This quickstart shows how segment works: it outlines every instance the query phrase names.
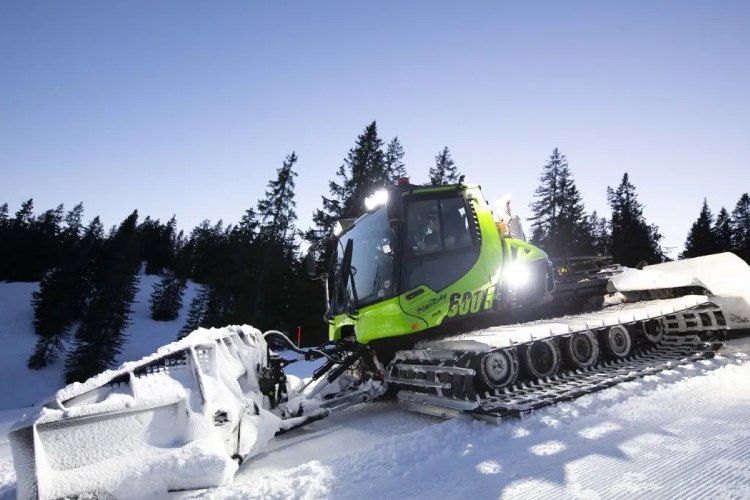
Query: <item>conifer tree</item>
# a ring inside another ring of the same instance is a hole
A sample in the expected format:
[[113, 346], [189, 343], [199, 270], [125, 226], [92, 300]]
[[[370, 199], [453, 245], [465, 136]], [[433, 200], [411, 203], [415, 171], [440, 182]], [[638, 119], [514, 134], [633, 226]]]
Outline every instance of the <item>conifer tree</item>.
[[67, 382], [82, 381], [100, 372], [113, 366], [124, 342], [124, 330], [128, 325], [131, 308], [137, 289], [137, 273], [140, 266], [139, 256], [141, 251], [137, 234], [137, 221], [138, 213], [135, 211], [109, 236], [100, 266], [96, 271], [95, 284], [95, 291], [87, 310], [76, 332], [74, 350], [68, 355], [65, 365]]
[[[0, 205], [0, 241], [5, 242], [10, 242], [12, 235], [12, 224], [8, 214], [8, 204], [4, 203], [3, 205]], [[8, 266], [9, 268], [13, 249], [7, 244], [0, 244], [0, 282], [9, 278]]]
[[182, 306], [182, 298], [186, 285], [186, 279], [177, 275], [174, 271], [168, 270], [163, 275], [161, 279], [155, 283], [150, 296], [150, 309], [152, 319], [158, 321], [172, 321], [176, 319]]
[[732, 238], [732, 248], [735, 253], [750, 264], [750, 195], [744, 193], [740, 198], [732, 212], [731, 218]]
[[37, 251], [33, 249], [34, 245], [35, 219], [33, 214], [34, 206], [33, 198], [23, 203], [13, 219], [9, 221], [7, 236], [0, 247], [2, 251], [2, 260], [0, 260], [0, 280], [15, 281], [35, 281], [40, 278], [30, 271], [34, 266]]
[[222, 264], [221, 260], [225, 250], [229, 236], [232, 232], [232, 228], [224, 228], [222, 219], [213, 225], [208, 220], [204, 220], [197, 227], [193, 229], [183, 250], [184, 254], [182, 258], [189, 262], [190, 275], [195, 282], [203, 284], [208, 283], [218, 267]]
[[608, 201], [612, 210], [611, 229], [612, 255], [615, 261], [626, 266], [634, 267], [642, 261], [653, 264], [664, 261], [664, 256], [659, 244], [661, 237], [656, 226], [647, 224], [643, 215], [643, 207], [637, 198], [634, 185], [630, 183], [628, 174], [625, 173], [620, 184], [617, 189], [607, 188]]
[[591, 233], [592, 229], [585, 211], [581, 196], [574, 182], [565, 156], [555, 148], [540, 177], [540, 185], [535, 191], [536, 201], [532, 202], [531, 207], [533, 212], [531, 241], [555, 257], [564, 257], [574, 255], [589, 254], [593, 251], [592, 244], [593, 237]]
[[293, 169], [298, 160], [297, 153], [293, 152], [286, 157], [281, 168], [277, 169], [277, 176], [275, 180], [269, 181], [265, 194], [265, 198], [257, 202], [257, 214], [260, 221], [260, 237], [266, 240], [274, 240], [285, 243], [289, 242], [289, 236], [294, 236], [296, 216], [295, 208], [296, 204], [294, 197], [295, 179], [298, 175]]
[[297, 174], [294, 168], [298, 158], [293, 152], [286, 157], [274, 180], [269, 181], [264, 198], [257, 202], [257, 214], [259, 221], [258, 237], [256, 241], [258, 260], [257, 271], [248, 276], [248, 281], [256, 283], [251, 297], [244, 294], [236, 294], [234, 304], [240, 316], [236, 316], [237, 322], [248, 317], [255, 326], [279, 328], [283, 322], [293, 297], [291, 285], [297, 248], [295, 223], [296, 219], [294, 191]]
[[593, 211], [589, 219], [589, 226], [591, 227], [592, 245], [594, 252], [598, 255], [609, 255], [611, 251], [611, 236], [608, 221], [603, 217], [599, 217], [597, 211]]
[[260, 223], [254, 207], [252, 207], [246, 210], [239, 223], [235, 228], [233, 237], [238, 240], [246, 244], [251, 244], [256, 238], [258, 234]]
[[430, 184], [434, 186], [450, 184], [454, 184], [458, 182], [458, 175], [457, 168], [447, 146], [435, 156], [435, 166], [430, 168], [429, 172]]
[[[204, 315], [201, 326], [208, 328], [217, 327], [221, 327], [229, 324], [238, 323], [232, 319], [239, 313], [244, 315], [252, 313], [251, 311], [237, 306], [237, 288], [221, 288], [209, 284]], [[225, 284], [220, 282], [220, 286]]]
[[28, 270], [28, 277], [32, 279], [40, 279], [48, 269], [58, 265], [62, 257], [61, 253], [62, 249], [60, 234], [62, 234], [62, 223], [64, 216], [64, 207], [62, 204], [54, 209], [46, 210], [35, 221], [30, 244], [26, 255], [30, 262]]
[[68, 335], [70, 327], [79, 311], [73, 310], [71, 296], [67, 290], [71, 276], [62, 268], [56, 268], [48, 272], [39, 284], [39, 289], [32, 294], [32, 305], [34, 312], [34, 318], [33, 322], [35, 333], [39, 336], [33, 352], [27, 363], [28, 367], [34, 369], [40, 369], [55, 359], [57, 355], [63, 348], [63, 341]]
[[48, 272], [40, 283], [39, 289], [32, 294], [32, 305], [34, 312], [33, 324], [38, 338], [33, 352], [27, 363], [30, 368], [37, 369], [44, 367], [63, 351], [63, 342], [68, 338], [71, 327], [83, 317], [94, 289], [95, 262], [101, 257], [103, 230], [98, 216], [88, 226], [81, 240], [71, 242], [68, 257], [57, 267]]
[[399, 178], [406, 176], [406, 169], [403, 160], [405, 153], [398, 137], [394, 137], [388, 144], [386, 149], [384, 161], [388, 179], [390, 184], [395, 184]]
[[20, 209], [16, 212], [14, 222], [14, 228], [19, 229], [30, 228], [33, 223], [33, 214], [34, 204], [33, 199], [29, 199], [23, 203]]
[[691, 227], [685, 245], [685, 250], [680, 254], [679, 258], [683, 259], [712, 254], [718, 252], [718, 247], [714, 231], [714, 219], [706, 200], [705, 198], [698, 218]]
[[731, 218], [729, 213], [723, 206], [717, 215], [715, 224], [713, 228], [713, 231], [716, 243], [716, 252], [728, 252], [732, 251], [732, 237]]
[[9, 208], [7, 202], [0, 205], [0, 231], [5, 230], [8, 225], [9, 217]]
[[186, 336], [204, 325], [208, 298], [208, 287], [205, 285], [199, 287], [198, 291], [191, 301], [188, 312], [188, 316], [185, 324], [180, 330], [178, 334], [178, 339], [182, 338]]
[[[385, 162], [385, 156], [382, 150], [383, 142], [378, 136], [376, 122], [372, 121], [357, 138], [355, 146], [349, 150], [347, 156], [337, 172], [338, 182], [334, 181], [329, 182], [330, 197], [323, 196], [323, 208], [315, 211], [313, 219], [319, 233], [328, 233], [337, 220], [347, 218], [359, 216], [364, 209], [364, 201], [376, 188], [385, 186], [389, 184], [389, 180]], [[313, 242], [319, 240], [314, 230], [307, 233], [307, 238]]]
[[83, 214], [84, 210], [82, 202], [79, 202], [75, 207], [66, 213], [64, 218], [65, 226], [63, 233], [65, 238], [78, 239], [84, 229], [83, 224]]
[[158, 220], [154, 220], [147, 216], [144, 220], [138, 227], [138, 234], [141, 241], [142, 251], [141, 260], [145, 261], [145, 273], [149, 275], [160, 274], [170, 267], [175, 256], [177, 232], [176, 226], [177, 224], [175, 215], [169, 220], [167, 224], [163, 224]]

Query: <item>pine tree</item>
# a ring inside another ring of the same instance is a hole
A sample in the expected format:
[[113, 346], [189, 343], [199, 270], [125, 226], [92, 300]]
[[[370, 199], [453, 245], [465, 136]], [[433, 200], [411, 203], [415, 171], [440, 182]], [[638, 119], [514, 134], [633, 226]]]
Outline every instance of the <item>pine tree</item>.
[[150, 307], [152, 319], [158, 321], [172, 321], [176, 319], [182, 306], [182, 298], [186, 285], [186, 279], [180, 277], [172, 271], [166, 271], [159, 281], [155, 283], [150, 296]]
[[[252, 313], [251, 311], [237, 306], [237, 291], [235, 287], [227, 288], [209, 285], [205, 307], [201, 326], [206, 328], [219, 327], [238, 322], [233, 319], [238, 313], [243, 315]], [[225, 284], [220, 282], [220, 286]], [[241, 322], [246, 324], [246, 321]]]
[[82, 201], [74, 207], [74, 208], [67, 212], [64, 219], [65, 227], [63, 233], [66, 238], [76, 239], [80, 237], [82, 232], [84, 229], [82, 219], [83, 221], [83, 214], [84, 210]]
[[42, 368], [55, 359], [63, 349], [63, 342], [68, 338], [70, 330], [74, 323], [82, 318], [93, 291], [93, 277], [92, 260], [96, 253], [97, 247], [101, 245], [101, 236], [97, 231], [98, 218], [82, 240], [74, 244], [70, 258], [61, 263], [60, 267], [55, 268], [48, 272], [40, 283], [39, 289], [32, 294], [32, 305], [34, 312], [34, 328], [38, 338], [34, 351], [27, 363], [30, 368], [35, 369]]
[[40, 369], [55, 359], [57, 355], [63, 348], [63, 343], [78, 312], [72, 308], [72, 298], [67, 289], [71, 277], [64, 269], [56, 268], [47, 273], [39, 285], [39, 289], [32, 294], [32, 305], [34, 312], [34, 318], [33, 322], [35, 333], [39, 336], [33, 352], [27, 363], [28, 367], [34, 369]]
[[678, 257], [682, 259], [695, 257], [712, 254], [717, 252], [718, 248], [714, 231], [714, 219], [706, 200], [705, 198], [698, 218], [693, 224], [689, 232], [685, 245], [685, 249]]
[[594, 252], [598, 255], [609, 255], [611, 251], [611, 236], [608, 221], [603, 217], [599, 217], [597, 211], [593, 211], [589, 219], [589, 225], [591, 228], [591, 233], [593, 238], [592, 245]]
[[729, 213], [723, 206], [717, 216], [713, 231], [716, 242], [716, 252], [728, 252], [732, 251], [732, 235], [731, 218]]
[[1, 245], [2, 251], [0, 263], [0, 280], [15, 281], [37, 281], [40, 277], [35, 275], [37, 252], [34, 248], [35, 244], [35, 226], [36, 220], [33, 213], [34, 207], [33, 199], [29, 199], [23, 203], [13, 219], [9, 221], [7, 236]]
[[619, 186], [614, 191], [611, 187], [607, 188], [608, 201], [612, 211], [611, 227], [612, 255], [615, 261], [626, 266], [634, 267], [642, 261], [650, 263], [662, 262], [665, 258], [658, 242], [662, 239], [656, 226], [647, 224], [643, 215], [643, 207], [638, 200], [634, 185], [630, 183], [628, 174], [625, 173]]
[[208, 298], [208, 287], [204, 285], [200, 287], [190, 304], [188, 312], [188, 316], [185, 324], [180, 330], [178, 334], [178, 339], [182, 338], [186, 336], [204, 325]]
[[585, 211], [581, 196], [573, 180], [566, 158], [555, 148], [540, 177], [540, 185], [535, 191], [536, 200], [530, 204], [533, 212], [532, 223], [532, 243], [541, 247], [552, 256], [563, 257], [592, 253], [592, 229]]
[[458, 182], [458, 172], [449, 150], [447, 146], [435, 156], [435, 166], [430, 168], [429, 172], [430, 184], [434, 186], [450, 184], [454, 184]]
[[34, 204], [33, 199], [29, 199], [23, 203], [21, 207], [17, 213], [16, 211], [14, 222], [14, 229], [23, 229], [28, 228], [32, 225], [34, 220], [33, 215]]
[[336, 172], [339, 182], [333, 181], [329, 182], [330, 197], [323, 196], [323, 209], [316, 210], [313, 216], [313, 220], [317, 227], [317, 231], [311, 230], [307, 234], [306, 238], [313, 242], [320, 240], [315, 233], [329, 233], [336, 220], [359, 216], [364, 209], [364, 201], [376, 188], [385, 186], [389, 184], [389, 180], [385, 162], [385, 156], [382, 150], [383, 142], [378, 136], [376, 122], [373, 121], [357, 139], [355, 147], [350, 149], [343, 163]]
[[257, 202], [257, 213], [260, 220], [260, 237], [266, 239], [287, 242], [289, 235], [293, 236], [295, 232], [294, 225], [296, 218], [294, 195], [295, 179], [298, 175], [293, 169], [298, 160], [297, 153], [293, 152], [286, 157], [281, 168], [277, 169], [277, 176], [275, 180], [269, 181], [265, 194], [265, 198]]
[[744, 193], [738, 201], [732, 213], [731, 219], [732, 237], [732, 248], [735, 253], [750, 264], [750, 195]]
[[96, 271], [95, 282], [95, 291], [88, 308], [75, 334], [75, 348], [66, 358], [66, 382], [82, 381], [100, 372], [113, 366], [124, 342], [124, 330], [129, 324], [129, 316], [137, 288], [137, 272], [140, 266], [139, 256], [141, 251], [137, 234], [137, 220], [138, 214], [135, 210], [108, 238], [100, 265]]
[[260, 223], [258, 219], [258, 215], [253, 207], [247, 209], [241, 219], [240, 223], [235, 227], [234, 238], [246, 244], [250, 244], [254, 242], [258, 234]]
[[30, 279], [40, 279], [47, 270], [58, 265], [63, 257], [62, 252], [64, 248], [61, 244], [62, 224], [64, 216], [64, 207], [62, 204], [54, 209], [47, 210], [39, 216], [34, 224], [31, 247], [27, 249], [27, 255], [31, 262], [28, 273]]
[[152, 220], [148, 215], [138, 227], [138, 234], [141, 241], [142, 251], [141, 260], [145, 261], [145, 273], [149, 275], [161, 274], [171, 266], [176, 252], [177, 225], [175, 216], [172, 217], [167, 224], [163, 224], [158, 220]]
[[406, 177], [406, 168], [403, 160], [405, 152], [397, 136], [395, 137], [388, 143], [385, 155], [385, 167], [387, 176], [390, 184], [395, 184], [399, 178]]
[[279, 328], [293, 299], [291, 285], [292, 275], [297, 249], [295, 222], [296, 218], [294, 194], [296, 172], [294, 168], [298, 158], [293, 151], [277, 171], [276, 179], [269, 181], [265, 197], [257, 202], [257, 214], [259, 221], [259, 233], [256, 243], [256, 251], [258, 256], [257, 269], [247, 280], [256, 284], [251, 294], [235, 294], [234, 305], [237, 309], [236, 319], [238, 323], [247, 318], [255, 325], [263, 328], [270, 327]]
[[182, 252], [181, 259], [185, 260], [190, 271], [190, 275], [195, 282], [205, 284], [209, 282], [212, 276], [222, 264], [222, 260], [232, 228], [225, 229], [221, 220], [213, 225], [208, 220], [204, 220], [197, 227], [193, 229]]
[[3, 203], [5, 204], [0, 205], [0, 231], [5, 230], [9, 223], [9, 208], [8, 203]]
[[7, 279], [10, 273], [8, 269], [11, 265], [11, 258], [13, 255], [13, 248], [10, 248], [10, 245], [5, 243], [12, 241], [12, 223], [9, 217], [9, 211], [8, 204], [4, 203], [3, 205], [0, 205], [0, 239], [4, 244], [0, 244], [0, 281]]

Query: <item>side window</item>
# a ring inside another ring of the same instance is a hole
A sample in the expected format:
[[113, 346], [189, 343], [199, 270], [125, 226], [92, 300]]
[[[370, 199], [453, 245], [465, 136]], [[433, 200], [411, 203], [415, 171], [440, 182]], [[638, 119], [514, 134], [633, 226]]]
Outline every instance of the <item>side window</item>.
[[407, 220], [408, 244], [412, 255], [419, 256], [434, 253], [442, 250], [442, 239], [440, 229], [439, 211], [438, 200], [428, 200], [424, 201], [413, 202], [409, 204]]
[[452, 250], [470, 247], [472, 243], [465, 206], [462, 198], [448, 198], [440, 201], [443, 240], [445, 250]]
[[442, 251], [456, 250], [470, 247], [472, 243], [464, 201], [460, 196], [438, 200], [429, 200], [413, 202], [409, 205], [407, 220], [408, 243], [411, 255], [416, 256], [427, 255]]

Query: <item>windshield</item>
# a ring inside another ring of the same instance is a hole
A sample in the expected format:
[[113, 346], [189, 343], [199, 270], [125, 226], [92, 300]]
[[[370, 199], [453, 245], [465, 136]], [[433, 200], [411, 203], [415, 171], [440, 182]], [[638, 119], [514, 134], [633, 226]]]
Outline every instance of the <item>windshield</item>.
[[[351, 268], [355, 287], [357, 301], [355, 305], [359, 306], [392, 296], [394, 287], [393, 276], [393, 252], [395, 247], [391, 229], [388, 222], [387, 209], [382, 207], [356, 221], [354, 226], [342, 236], [337, 244], [336, 261], [340, 266], [342, 262], [344, 251], [349, 240], [353, 241]], [[340, 311], [346, 302], [345, 292], [354, 302], [351, 280], [347, 280], [345, 291], [337, 287], [337, 292], [334, 296], [334, 309]]]

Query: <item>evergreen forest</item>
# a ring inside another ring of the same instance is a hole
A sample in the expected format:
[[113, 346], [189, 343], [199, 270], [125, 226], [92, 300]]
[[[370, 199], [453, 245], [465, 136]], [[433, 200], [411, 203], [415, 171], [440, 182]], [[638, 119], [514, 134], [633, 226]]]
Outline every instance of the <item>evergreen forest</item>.
[[[141, 216], [136, 209], [118, 225], [106, 229], [97, 215], [85, 222], [83, 202], [67, 210], [63, 205], [39, 212], [30, 198], [13, 213], [7, 203], [0, 205], [0, 281], [40, 282], [32, 298], [36, 344], [28, 359], [28, 367], [38, 370], [60, 356], [64, 358], [67, 382], [81, 381], [113, 365], [125, 340], [122, 334], [128, 323], [140, 273], [160, 277], [149, 295], [152, 319], [167, 322], [177, 318], [189, 280], [200, 288], [188, 305], [188, 320], [174, 331], [177, 339], [200, 327], [219, 327], [232, 324], [250, 324], [262, 330], [277, 329], [293, 335], [301, 327], [306, 345], [316, 345], [327, 339], [322, 282], [308, 279], [302, 247], [306, 244], [316, 245], [330, 233], [336, 221], [362, 215], [365, 198], [377, 188], [392, 184], [407, 174], [404, 149], [397, 137], [387, 140], [380, 137], [374, 121], [359, 134], [330, 181], [328, 193], [322, 196], [320, 206], [313, 214], [313, 227], [298, 228], [295, 198], [298, 158], [295, 152], [288, 154], [267, 184], [264, 196], [244, 212], [236, 223], [204, 221], [187, 233], [179, 230], [176, 216], [165, 222]], [[588, 213], [565, 156], [556, 147], [542, 166], [538, 184], [531, 201], [530, 240], [554, 257], [581, 255], [611, 255], [615, 261], [629, 267], [666, 260], [658, 227], [646, 221], [634, 182], [625, 171], [618, 186], [605, 188], [610, 214]], [[705, 199], [690, 229], [680, 259], [730, 250], [750, 263], [750, 196], [745, 192], [736, 203], [713, 213]], [[430, 185], [458, 183], [459, 170], [447, 146], [436, 153], [434, 164], [426, 172]], [[326, 266], [331, 253], [322, 252], [319, 266]]]

